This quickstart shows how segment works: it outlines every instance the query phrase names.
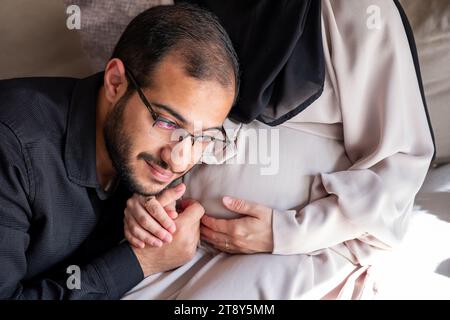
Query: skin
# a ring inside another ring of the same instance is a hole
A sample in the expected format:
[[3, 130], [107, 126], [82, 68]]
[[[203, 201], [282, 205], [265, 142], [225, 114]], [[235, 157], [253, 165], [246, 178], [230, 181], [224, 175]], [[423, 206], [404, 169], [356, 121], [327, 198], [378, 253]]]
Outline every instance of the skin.
[[[122, 121], [122, 135], [127, 137], [130, 143], [127, 154], [122, 155], [127, 161], [127, 168], [135, 184], [140, 186], [141, 193], [156, 195], [156, 197], [139, 196], [141, 201], [158, 214], [177, 216], [176, 222], [172, 219], [162, 227], [158, 224], [153, 224], [162, 230], [158, 235], [171, 243], [161, 247], [133, 248], [145, 276], [153, 273], [172, 269], [185, 263], [193, 256], [200, 234], [200, 220], [204, 213], [203, 207], [196, 201], [188, 200], [178, 213], [174, 209], [173, 202], [184, 194], [184, 185], [177, 192], [174, 188], [166, 189], [169, 184], [192, 168], [198, 161], [201, 154], [188, 154], [185, 142], [176, 143], [156, 135], [152, 130], [153, 119], [136, 92], [133, 93], [124, 106]], [[169, 106], [170, 110], [155, 108], [156, 112], [194, 134], [194, 121], [197, 129], [200, 122], [202, 129], [221, 126], [231, 108], [235, 94], [233, 85], [226, 88], [214, 80], [198, 80], [187, 75], [176, 53], [169, 53], [156, 67], [152, 75], [152, 85], [142, 90], [151, 104]], [[126, 92], [128, 84], [124, 65], [120, 59], [112, 59], [107, 64], [104, 77], [104, 84], [99, 91], [97, 102], [96, 135], [96, 159], [97, 177], [101, 186], [105, 188], [120, 175], [114, 166], [105, 141], [104, 128], [109, 116]], [[152, 165], [165, 163], [165, 171], [172, 174], [170, 181], [161, 181], [151, 168], [148, 162], [140, 157], [143, 153], [149, 154], [155, 161]], [[129, 239], [130, 222], [130, 217], [125, 216], [125, 234]], [[167, 203], [163, 208], [159, 202]]]

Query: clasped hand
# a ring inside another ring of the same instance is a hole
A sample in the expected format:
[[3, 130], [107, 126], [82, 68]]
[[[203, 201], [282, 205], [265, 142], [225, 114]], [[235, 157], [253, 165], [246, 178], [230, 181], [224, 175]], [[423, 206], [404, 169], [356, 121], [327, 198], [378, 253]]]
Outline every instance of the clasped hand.
[[[202, 218], [200, 229], [201, 239], [209, 243], [216, 248], [224, 252], [236, 254], [247, 254], [269, 252], [273, 252], [272, 209], [259, 204], [226, 196], [222, 199], [224, 207], [242, 216], [235, 219], [219, 219], [208, 216], [207, 211]], [[179, 214], [176, 208], [176, 201], [182, 197], [186, 189], [183, 183], [175, 187], [167, 189], [157, 197], [146, 197], [135, 195], [128, 200], [124, 218], [125, 236], [132, 245], [138, 248], [143, 248], [147, 245], [160, 248], [165, 243], [170, 243], [176, 235], [176, 226], [175, 221]], [[180, 209], [192, 203], [192, 199], [184, 199], [179, 202]]]

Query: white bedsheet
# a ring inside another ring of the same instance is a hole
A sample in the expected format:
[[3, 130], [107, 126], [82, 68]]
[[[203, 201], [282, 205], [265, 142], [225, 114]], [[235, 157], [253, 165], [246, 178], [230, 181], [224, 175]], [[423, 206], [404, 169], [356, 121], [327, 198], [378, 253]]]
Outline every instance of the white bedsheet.
[[429, 170], [425, 183], [416, 198], [414, 214], [409, 230], [402, 245], [394, 251], [389, 262], [384, 263], [377, 271], [378, 294], [376, 299], [450, 299], [450, 164]]

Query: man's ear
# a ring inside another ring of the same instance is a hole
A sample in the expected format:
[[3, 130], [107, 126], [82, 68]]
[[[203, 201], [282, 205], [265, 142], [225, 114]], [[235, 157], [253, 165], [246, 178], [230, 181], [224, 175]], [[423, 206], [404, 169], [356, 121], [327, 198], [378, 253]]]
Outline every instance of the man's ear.
[[125, 71], [125, 67], [122, 61], [118, 58], [114, 58], [109, 61], [106, 66], [104, 76], [104, 82], [105, 96], [108, 101], [113, 104], [116, 104], [119, 99], [123, 96], [127, 89], [128, 83]]

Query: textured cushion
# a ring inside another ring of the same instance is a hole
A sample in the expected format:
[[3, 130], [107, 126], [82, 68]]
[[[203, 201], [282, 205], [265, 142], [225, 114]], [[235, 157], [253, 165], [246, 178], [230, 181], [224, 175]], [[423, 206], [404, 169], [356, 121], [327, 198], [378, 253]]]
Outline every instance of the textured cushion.
[[120, 1], [98, 0], [94, 1], [88, 0], [63, 0], [67, 5], [72, 4], [78, 5], [81, 10], [81, 28], [79, 32], [82, 38], [83, 46], [91, 60], [92, 65], [95, 70], [99, 71], [103, 69], [111, 54], [113, 49], [121, 34], [130, 21], [139, 13], [153, 6], [173, 4], [173, 0], [148, 0]]

